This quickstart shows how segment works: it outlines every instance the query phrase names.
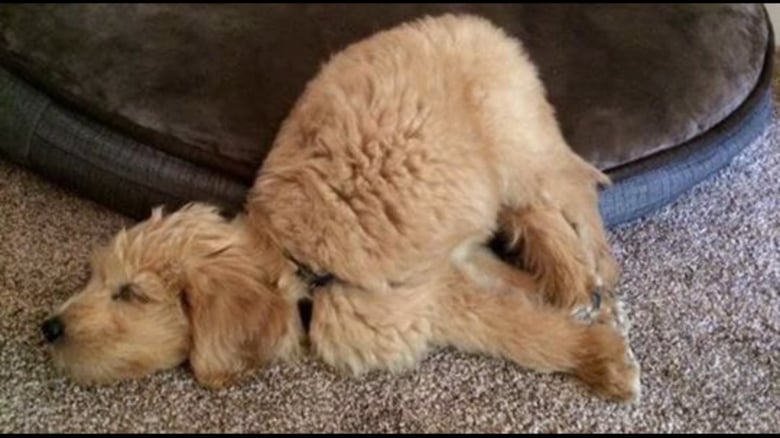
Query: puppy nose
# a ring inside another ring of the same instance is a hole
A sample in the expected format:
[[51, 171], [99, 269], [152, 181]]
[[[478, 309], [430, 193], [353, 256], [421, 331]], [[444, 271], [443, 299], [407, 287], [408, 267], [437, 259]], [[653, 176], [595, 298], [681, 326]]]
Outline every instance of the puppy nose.
[[53, 342], [59, 338], [64, 334], [64, 324], [58, 317], [54, 317], [49, 319], [44, 322], [41, 328], [43, 334], [47, 342]]

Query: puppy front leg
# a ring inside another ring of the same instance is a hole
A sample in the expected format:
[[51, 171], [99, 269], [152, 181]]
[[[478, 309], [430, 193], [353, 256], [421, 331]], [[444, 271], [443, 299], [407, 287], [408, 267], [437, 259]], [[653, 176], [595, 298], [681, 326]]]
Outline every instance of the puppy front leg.
[[[595, 323], [588, 324], [571, 317], [566, 310], [534, 302], [534, 290], [517, 290], [518, 286], [534, 284], [530, 274], [517, 270], [499, 268], [491, 254], [477, 252], [469, 261], [468, 269], [459, 268], [460, 275], [454, 275], [447, 291], [441, 294], [434, 321], [434, 340], [437, 344], [455, 347], [465, 351], [505, 358], [532, 370], [547, 372], [561, 372], [573, 374], [598, 393], [608, 398], [621, 401], [633, 401], [640, 395], [639, 367], [629, 347], [627, 337], [621, 332], [620, 321], [613, 318], [620, 315], [604, 313]], [[484, 269], [483, 274], [498, 275], [489, 282], [482, 276], [475, 277], [473, 273]]]

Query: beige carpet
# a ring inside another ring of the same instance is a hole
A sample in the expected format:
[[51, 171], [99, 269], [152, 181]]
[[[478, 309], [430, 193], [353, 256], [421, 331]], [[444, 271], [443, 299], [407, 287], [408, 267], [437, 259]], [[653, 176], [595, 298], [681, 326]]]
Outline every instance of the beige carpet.
[[621, 285], [633, 323], [632, 343], [643, 368], [643, 400], [636, 406], [619, 406], [596, 399], [571, 378], [528, 372], [502, 361], [445, 351], [428, 358], [417, 372], [398, 376], [375, 374], [358, 380], [337, 376], [315, 362], [270, 368], [238, 388], [216, 394], [202, 389], [181, 369], [109, 388], [86, 389], [71, 385], [54, 373], [47, 362], [37, 328], [48, 311], [80, 286], [87, 276], [86, 259], [91, 246], [107, 238], [128, 220], [67, 193], [17, 167], [0, 160], [0, 432], [597, 432], [780, 432], [780, 133], [777, 123], [725, 171], [657, 214], [614, 231], [610, 238], [626, 272]]

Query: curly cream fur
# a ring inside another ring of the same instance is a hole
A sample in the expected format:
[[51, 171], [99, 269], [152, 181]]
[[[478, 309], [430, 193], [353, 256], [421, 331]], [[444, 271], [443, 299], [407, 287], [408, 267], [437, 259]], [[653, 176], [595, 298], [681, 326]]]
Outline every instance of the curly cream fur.
[[[334, 55], [307, 87], [283, 125], [247, 199], [246, 214], [227, 222], [211, 207], [195, 203], [167, 216], [159, 213], [118, 236], [94, 261], [96, 273], [88, 286], [59, 309], [67, 334], [52, 347], [56, 364], [78, 380], [104, 382], [143, 375], [188, 361], [199, 382], [217, 388], [274, 359], [293, 359], [308, 350], [335, 368], [357, 373], [375, 369], [398, 370], [413, 368], [431, 349], [446, 346], [502, 357], [534, 370], [573, 373], [603, 395], [626, 401], [638, 397], [639, 369], [609, 310], [590, 323], [571, 317], [572, 309], [589, 304], [594, 287], [612, 288], [619, 274], [607, 244], [597, 206], [597, 185], [607, 183], [606, 177], [571, 151], [562, 136], [536, 70], [519, 43], [482, 18], [446, 15], [417, 20], [376, 34]], [[316, 271], [333, 273], [337, 280], [314, 293], [314, 313], [307, 337], [294, 305], [306, 292], [287, 253]], [[521, 251], [522, 264], [511, 266], [487, 250], [484, 244], [499, 230]], [[116, 302], [111, 292], [125, 282], [136, 284], [146, 301]], [[609, 296], [607, 310], [618, 304]]]

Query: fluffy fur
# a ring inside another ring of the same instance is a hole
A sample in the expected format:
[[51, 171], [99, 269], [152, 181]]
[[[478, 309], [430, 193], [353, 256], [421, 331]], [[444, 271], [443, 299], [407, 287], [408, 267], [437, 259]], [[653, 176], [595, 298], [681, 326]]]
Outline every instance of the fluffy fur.
[[[120, 234], [94, 258], [91, 282], [57, 311], [65, 333], [51, 345], [56, 365], [78, 381], [103, 383], [147, 374], [189, 362], [197, 380], [208, 387], [221, 387], [274, 359], [293, 359], [308, 350], [337, 369], [358, 373], [374, 369], [409, 370], [434, 347], [453, 346], [465, 351], [502, 357], [537, 371], [573, 373], [601, 394], [619, 400], [633, 400], [639, 395], [639, 368], [630, 351], [618, 305], [610, 291], [618, 280], [618, 269], [610, 253], [598, 209], [597, 184], [607, 182], [606, 177], [571, 151], [561, 134], [542, 85], [521, 44], [485, 20], [470, 16], [448, 15], [417, 20], [377, 34], [336, 54], [310, 83], [286, 119], [248, 197], [245, 214], [228, 222], [212, 207], [196, 203], [165, 216], [157, 209], [151, 218]], [[289, 256], [317, 271], [333, 273], [336, 280], [314, 291], [311, 329], [305, 334], [295, 304], [308, 292]], [[499, 232], [519, 258], [514, 266], [498, 258], [485, 244]], [[602, 310], [582, 319], [596, 289], [605, 292]]]

